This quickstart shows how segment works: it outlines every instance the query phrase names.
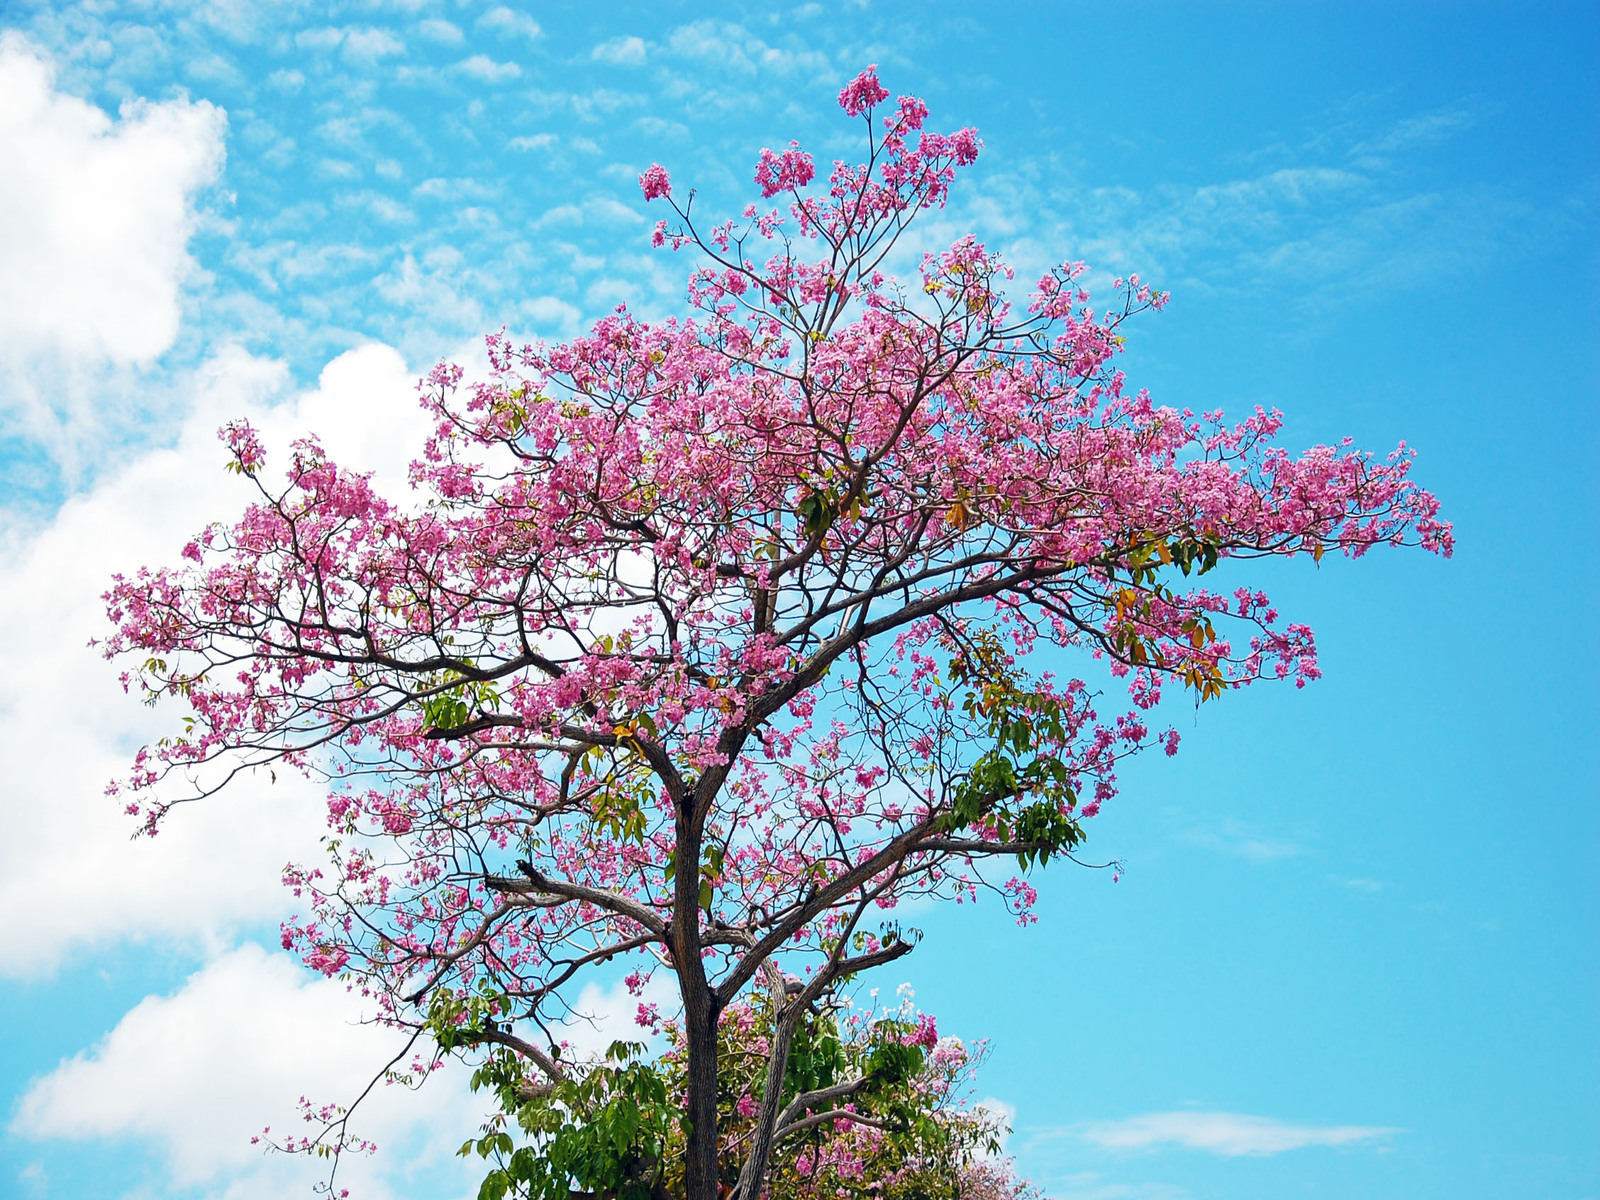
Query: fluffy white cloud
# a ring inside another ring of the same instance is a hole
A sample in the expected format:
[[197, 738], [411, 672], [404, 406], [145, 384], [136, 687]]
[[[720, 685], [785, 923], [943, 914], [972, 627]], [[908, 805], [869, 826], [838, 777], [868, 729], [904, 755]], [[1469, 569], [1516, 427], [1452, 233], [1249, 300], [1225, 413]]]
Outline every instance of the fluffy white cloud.
[[1165, 1145], [1200, 1150], [1226, 1156], [1267, 1156], [1311, 1146], [1344, 1146], [1384, 1138], [1401, 1130], [1378, 1127], [1297, 1125], [1262, 1117], [1220, 1112], [1177, 1111], [1145, 1114], [1118, 1121], [1096, 1122], [1082, 1127], [1082, 1137], [1103, 1148], [1125, 1150], [1147, 1149]]
[[521, 76], [520, 66], [514, 62], [498, 62], [483, 54], [471, 56], [455, 65], [457, 71], [481, 83], [493, 85], [508, 82]]
[[526, 14], [502, 5], [489, 10], [476, 21], [477, 27], [506, 36], [518, 36], [526, 38], [531, 41], [541, 37], [541, 28], [535, 20]]
[[0, 971], [24, 976], [48, 972], [72, 949], [124, 937], [169, 936], [216, 945], [236, 923], [279, 915], [288, 899], [277, 880], [285, 861], [315, 855], [321, 826], [316, 789], [293, 777], [244, 779], [214, 800], [179, 808], [156, 839], [128, 840], [133, 826], [103, 792], [108, 781], [125, 771], [132, 751], [177, 720], [175, 709], [146, 710], [122, 692], [112, 668], [86, 645], [107, 630], [100, 599], [112, 573], [176, 559], [177, 550], [206, 522], [238, 512], [249, 496], [239, 479], [220, 470], [225, 455], [215, 441], [216, 427], [234, 416], [250, 416], [279, 451], [292, 436], [315, 430], [337, 461], [378, 470], [379, 483], [394, 495], [404, 489], [404, 466], [420, 445], [425, 423], [414, 396], [415, 377], [395, 350], [376, 344], [346, 353], [327, 366], [316, 388], [298, 397], [288, 394], [282, 366], [234, 351], [215, 358], [192, 380], [193, 408], [174, 447], [140, 455], [93, 490], [69, 500], [42, 530], [9, 536], [0, 565], [0, 619], [10, 631], [6, 672], [0, 676], [0, 760], [8, 764], [0, 791], [0, 909], [13, 917], [0, 925]]
[[644, 65], [647, 55], [647, 45], [639, 36], [625, 36], [611, 39], [601, 43], [593, 49], [592, 54], [594, 60], [618, 66], [636, 67]]
[[578, 1058], [602, 1055], [614, 1041], [643, 1042], [655, 1049], [663, 1048], [665, 1040], [641, 1027], [637, 1021], [641, 1007], [654, 1005], [662, 1018], [675, 1018], [681, 1011], [678, 993], [669, 972], [657, 971], [650, 978], [639, 995], [632, 994], [621, 980], [605, 986], [593, 981], [586, 984], [572, 1003], [571, 1012], [559, 1036]]
[[196, 225], [195, 194], [217, 177], [224, 159], [225, 113], [203, 100], [130, 101], [115, 121], [95, 105], [55, 89], [52, 64], [15, 32], [0, 36], [0, 244], [0, 421], [34, 441], [45, 444], [68, 470], [91, 431], [117, 421], [109, 416], [124, 398], [105, 372], [150, 364], [172, 345], [179, 329], [183, 286], [196, 267], [186, 247]]
[[[300, 1095], [317, 1103], [352, 1100], [405, 1044], [393, 1031], [362, 1023], [363, 1007], [342, 985], [310, 976], [285, 955], [250, 944], [218, 957], [170, 996], [151, 996], [132, 1009], [97, 1046], [66, 1061], [31, 1085], [17, 1107], [11, 1132], [35, 1139], [95, 1139], [129, 1136], [155, 1145], [174, 1187], [225, 1183], [228, 1195], [302, 1197], [325, 1172], [325, 1163], [264, 1154], [250, 1139], [270, 1124], [275, 1136], [312, 1132], [294, 1111]], [[385, 1178], [446, 1164], [454, 1147], [478, 1129], [483, 1104], [469, 1095], [459, 1071], [446, 1069], [416, 1092], [380, 1083], [356, 1111], [352, 1130], [379, 1143], [374, 1158], [352, 1157], [341, 1166], [341, 1185], [359, 1185], [360, 1195], [388, 1195]], [[470, 1164], [455, 1169], [465, 1185]]]
[[445, 45], [460, 45], [464, 39], [463, 31], [449, 20], [430, 18], [420, 22], [417, 28], [421, 35], [431, 41]]
[[547, 132], [529, 136], [521, 136], [513, 138], [506, 144], [508, 149], [527, 151], [545, 150], [554, 146], [558, 140], [557, 135]]
[[0, 175], [0, 352], [15, 356], [49, 349], [103, 357], [115, 362], [147, 362], [171, 346], [180, 320], [179, 287], [193, 266], [185, 247], [194, 225], [193, 197], [197, 189], [215, 179], [223, 162], [224, 112], [203, 101], [130, 102], [115, 122], [94, 105], [55, 90], [52, 66], [16, 33], [0, 36], [0, 155], [7, 167]]
[[[132, 1138], [156, 1149], [175, 1190], [201, 1185], [232, 1200], [302, 1199], [325, 1172], [325, 1164], [265, 1153], [251, 1138], [270, 1126], [274, 1138], [313, 1134], [297, 1110], [297, 1098], [349, 1104], [405, 1046], [397, 1033], [364, 1021], [369, 1009], [341, 984], [309, 974], [287, 955], [249, 943], [217, 957], [170, 995], [148, 997], [128, 1012], [100, 1042], [32, 1082], [17, 1104], [9, 1132], [37, 1141]], [[374, 1157], [351, 1157], [341, 1167], [340, 1184], [363, 1196], [387, 1197], [390, 1186], [423, 1170], [460, 1178], [460, 1192], [478, 1163], [450, 1164], [453, 1149], [477, 1131], [492, 1100], [469, 1092], [460, 1065], [451, 1063], [415, 1091], [380, 1082], [356, 1110], [350, 1131], [379, 1144]], [[608, 987], [590, 984], [579, 994], [562, 1038], [576, 1057], [598, 1056], [616, 1039], [661, 1043], [638, 1027], [635, 1016], [640, 1001], [674, 1012], [675, 993], [669, 980], [658, 974], [636, 998], [620, 982]]]
[[405, 44], [388, 29], [353, 29], [346, 32], [341, 51], [343, 58], [352, 65], [373, 66], [384, 58], [405, 53]]

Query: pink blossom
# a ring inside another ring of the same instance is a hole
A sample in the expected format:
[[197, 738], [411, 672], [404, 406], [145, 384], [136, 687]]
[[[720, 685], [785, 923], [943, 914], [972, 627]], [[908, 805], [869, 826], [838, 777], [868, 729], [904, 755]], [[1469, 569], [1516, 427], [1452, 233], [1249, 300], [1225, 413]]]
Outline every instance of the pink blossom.
[[779, 155], [768, 149], [763, 149], [753, 178], [760, 189], [763, 198], [769, 198], [778, 192], [796, 190], [811, 182], [814, 176], [814, 167], [812, 157], [801, 149], [797, 142], [791, 142], [789, 147]]
[[856, 117], [888, 97], [889, 92], [880, 85], [876, 72], [876, 64], [871, 64], [845, 86], [838, 95], [838, 102], [848, 117]]
[[670, 195], [670, 177], [665, 168], [657, 163], [651, 165], [639, 178], [639, 184], [647, 201]]

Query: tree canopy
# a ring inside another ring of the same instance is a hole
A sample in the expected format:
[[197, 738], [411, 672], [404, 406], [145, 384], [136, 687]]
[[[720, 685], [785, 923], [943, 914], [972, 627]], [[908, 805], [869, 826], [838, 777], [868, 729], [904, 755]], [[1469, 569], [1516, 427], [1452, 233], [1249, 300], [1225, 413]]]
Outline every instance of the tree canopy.
[[[411, 470], [412, 495], [388, 498], [310, 439], [294, 444], [281, 483], [248, 424], [225, 428], [230, 464], [258, 493], [241, 521], [210, 526], [183, 551], [187, 564], [117, 579], [107, 598], [129, 688], [187, 706], [183, 729], [139, 754], [124, 793], [152, 833], [175, 803], [208, 795], [242, 772], [286, 765], [330, 780], [328, 861], [289, 870], [305, 911], [283, 934], [311, 967], [362, 986], [423, 1046], [472, 1058], [509, 1103], [538, 1104], [559, 1124], [594, 1100], [669, 1080], [680, 1131], [662, 1139], [648, 1185], [694, 1200], [781, 1193], [800, 1138], [879, 1089], [900, 1036], [850, 1042], [829, 1082], [799, 1069], [850, 982], [913, 951], [918, 937], [891, 916], [904, 901], [995, 892], [1025, 921], [1036, 898], [1028, 871], [1076, 851], [1127, 755], [1179, 740], [1149, 720], [1166, 688], [1212, 700], [1261, 679], [1315, 679], [1315, 639], [1248, 583], [1211, 591], [1200, 579], [1226, 562], [1414, 544], [1448, 555], [1452, 536], [1434, 497], [1410, 481], [1411, 450], [1375, 457], [1346, 442], [1293, 454], [1275, 442], [1282, 416], [1258, 409], [1238, 422], [1165, 408], [1124, 380], [1122, 324], [1167, 299], [1135, 276], [1114, 281], [1106, 308], [1091, 307], [1084, 263], [1063, 261], [1012, 300], [1013, 272], [974, 235], [916, 259], [903, 237], [981, 151], [976, 131], [932, 132], [921, 100], [890, 97], [869, 68], [839, 94], [867, 149], [820, 178], [803, 148], [763, 151], [754, 176], [762, 202], [707, 226], [659, 165], [640, 177], [645, 200], [669, 208], [653, 240], [694, 256], [686, 314], [645, 322], [622, 306], [570, 343], [537, 347], [490, 335], [487, 378], [441, 363], [421, 385], [433, 429]], [[561, 1023], [584, 982], [624, 972], [635, 991], [665, 972], [677, 998], [669, 1070], [621, 1052], [604, 1068], [560, 1057]], [[730, 1024], [760, 1013], [760, 1055], [741, 1050], [748, 1112], [726, 1108]], [[561, 1185], [620, 1197], [644, 1178], [641, 1154], [607, 1184], [571, 1172]]]

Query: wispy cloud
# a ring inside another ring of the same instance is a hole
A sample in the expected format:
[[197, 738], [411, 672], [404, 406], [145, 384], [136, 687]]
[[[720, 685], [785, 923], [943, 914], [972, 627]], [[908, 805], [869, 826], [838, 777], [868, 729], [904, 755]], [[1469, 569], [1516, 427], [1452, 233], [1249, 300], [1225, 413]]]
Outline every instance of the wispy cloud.
[[382, 29], [361, 29], [348, 31], [344, 40], [342, 54], [347, 62], [360, 65], [372, 65], [384, 58], [405, 53], [405, 44], [390, 31]]
[[817, 75], [830, 75], [835, 72], [825, 55], [814, 50], [786, 48], [772, 45], [753, 35], [741, 25], [725, 21], [701, 20], [675, 28], [668, 37], [667, 46], [671, 52], [686, 59], [714, 64], [721, 70], [737, 74], [753, 75], [759, 70], [781, 73], [806, 72]]
[[379, 28], [350, 28], [321, 27], [300, 31], [294, 38], [297, 48], [314, 52], [326, 52], [340, 47], [342, 56], [347, 63], [358, 66], [372, 66], [384, 58], [405, 53], [405, 44], [391, 31]]
[[[1039, 244], [1071, 244], [1094, 265], [1110, 272], [1139, 271], [1184, 295], [1202, 296], [1277, 288], [1293, 308], [1314, 314], [1381, 294], [1407, 291], [1492, 261], [1510, 246], [1545, 235], [1509, 189], [1485, 185], [1439, 187], [1437, 179], [1422, 172], [1432, 150], [1480, 121], [1480, 110], [1457, 106], [1353, 128], [1341, 125], [1296, 148], [1274, 143], [1248, 159], [1254, 167], [1218, 176], [1098, 186], [1085, 177], [1080, 186], [1042, 188], [1026, 175], [990, 179], [989, 195], [1003, 197], [1009, 212], [1024, 214], [1020, 251]], [[1078, 172], [1065, 163], [1059, 178], [1072, 183]], [[1019, 269], [1044, 265], [1018, 258]]]
[[457, 63], [455, 68], [459, 73], [486, 84], [496, 84], [505, 83], [520, 77], [522, 68], [515, 62], [497, 62], [486, 55], [478, 54]]
[[1187, 830], [1181, 837], [1190, 844], [1257, 863], [1266, 863], [1298, 856], [1304, 852], [1302, 847], [1293, 842], [1262, 836], [1247, 824], [1230, 818], [1213, 827]]
[[450, 21], [437, 18], [430, 18], [420, 22], [417, 28], [418, 33], [428, 40], [442, 45], [453, 46], [460, 45], [465, 38], [461, 29]]
[[541, 28], [538, 22], [525, 14], [513, 10], [505, 6], [499, 6], [490, 10], [478, 19], [476, 23], [478, 27], [507, 36], [519, 36], [533, 41], [541, 36]]
[[1173, 1111], [1144, 1114], [1117, 1121], [1092, 1122], [1080, 1128], [1081, 1138], [1103, 1148], [1117, 1150], [1142, 1150], [1173, 1146], [1231, 1157], [1261, 1157], [1309, 1147], [1337, 1147], [1377, 1141], [1403, 1131], [1395, 1128], [1346, 1125], [1299, 1125], [1264, 1117], [1222, 1112]]
[[1389, 153], [1442, 142], [1474, 124], [1477, 119], [1475, 114], [1463, 108], [1450, 108], [1416, 115], [1397, 121], [1383, 135], [1352, 148], [1352, 156], [1358, 156], [1363, 152], [1371, 151]]
[[1385, 886], [1382, 881], [1362, 877], [1344, 878], [1336, 877], [1338, 882], [1350, 890], [1371, 894], [1381, 891]]
[[632, 67], [642, 66], [646, 62], [647, 52], [646, 43], [638, 36], [626, 36], [614, 38], [599, 44], [593, 50], [591, 56], [594, 60], [612, 65]]

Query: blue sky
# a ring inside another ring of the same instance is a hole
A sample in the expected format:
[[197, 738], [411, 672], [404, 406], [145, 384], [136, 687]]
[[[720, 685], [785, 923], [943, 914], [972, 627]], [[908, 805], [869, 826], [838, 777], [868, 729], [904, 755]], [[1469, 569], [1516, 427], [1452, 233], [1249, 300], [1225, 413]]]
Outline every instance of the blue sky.
[[[943, 125], [977, 124], [988, 147], [928, 236], [976, 232], [1024, 269], [1082, 256], [1105, 278], [1135, 269], [1175, 296], [1130, 339], [1129, 376], [1174, 407], [1282, 407], [1291, 444], [1351, 436], [1377, 450], [1407, 439], [1458, 531], [1454, 561], [1400, 553], [1252, 570], [1287, 612], [1318, 630], [1326, 679], [1305, 690], [1260, 688], [1172, 717], [1185, 736], [1178, 758], [1138, 764], [1090, 834], [1095, 852], [1127, 862], [1122, 880], [1067, 870], [1044, 876], [1040, 925], [1023, 931], [981, 905], [927, 914], [927, 941], [901, 973], [946, 1031], [993, 1039], [981, 1090], [1015, 1111], [1011, 1151], [1060, 1200], [1517, 1199], [1600, 1197], [1600, 909], [1593, 686], [1600, 239], [1600, 19], [1592, 5], [1025, 5], [984, 20], [970, 4], [500, 7], [485, 3], [10, 3], [0, 7], [0, 540], [0, 609], [13, 633], [0, 686], [0, 1010], [6, 1021], [0, 1196], [306, 1196], [304, 1167], [256, 1155], [247, 1138], [308, 1090], [340, 1088], [383, 1050], [334, 993], [298, 974], [276, 949], [277, 868], [314, 838], [313, 797], [293, 789], [232, 799], [136, 845], [99, 789], [156, 726], [85, 649], [109, 572], [170, 557], [192, 529], [235, 506], [210, 432], [244, 412], [281, 438], [306, 427], [390, 480], [409, 453], [415, 375], [495, 328], [558, 339], [622, 300], [652, 315], [680, 304], [683, 261], [650, 249], [636, 174], [659, 159], [712, 210], [743, 206], [756, 152], [795, 136], [824, 158], [847, 151], [831, 97], [868, 61], [892, 90], [922, 93]], [[453, 1079], [414, 1097], [386, 1097], [371, 1118], [384, 1151], [359, 1171], [365, 1194], [432, 1200], [468, 1191], [448, 1152], [477, 1120]]]

